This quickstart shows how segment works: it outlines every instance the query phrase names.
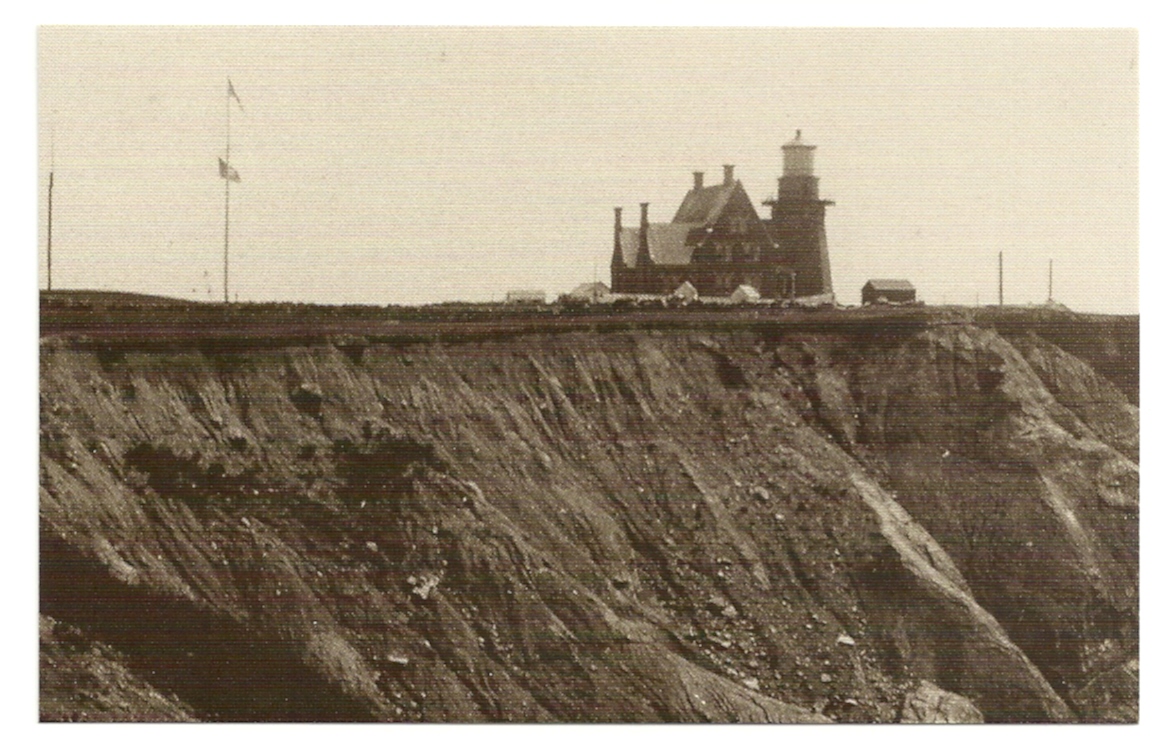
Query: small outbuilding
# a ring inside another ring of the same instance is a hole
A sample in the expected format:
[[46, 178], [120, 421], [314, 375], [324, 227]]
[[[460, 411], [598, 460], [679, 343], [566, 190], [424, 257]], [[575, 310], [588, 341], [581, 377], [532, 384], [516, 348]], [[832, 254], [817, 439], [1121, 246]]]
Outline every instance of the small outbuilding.
[[730, 302], [734, 304], [746, 304], [759, 302], [761, 298], [760, 294], [752, 285], [739, 285], [730, 296]]
[[871, 279], [862, 287], [862, 305], [881, 303], [904, 304], [916, 302], [916, 290], [909, 281], [901, 279]]
[[568, 294], [568, 298], [578, 301], [590, 301], [595, 302], [607, 299], [611, 294], [610, 288], [603, 282], [582, 283]]
[[505, 302], [508, 304], [520, 304], [541, 305], [546, 303], [546, 295], [544, 291], [540, 290], [511, 290], [506, 293]]
[[691, 302], [696, 300], [700, 297], [698, 291], [692, 283], [685, 281], [672, 292], [671, 297], [684, 302]]

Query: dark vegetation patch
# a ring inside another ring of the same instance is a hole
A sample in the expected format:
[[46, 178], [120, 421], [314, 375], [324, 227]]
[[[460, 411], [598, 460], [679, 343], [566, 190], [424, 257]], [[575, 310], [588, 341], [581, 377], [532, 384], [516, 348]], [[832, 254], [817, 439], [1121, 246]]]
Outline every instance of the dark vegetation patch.
[[369, 721], [377, 717], [300, 661], [299, 653], [289, 644], [272, 640], [239, 621], [186, 600], [162, 596], [141, 585], [131, 586], [116, 581], [100, 564], [50, 533], [42, 531], [40, 545], [40, 612], [67, 623], [126, 654], [128, 668], [160, 691], [176, 694], [201, 719], [219, 721], [285, 721], [308, 722]]
[[1076, 566], [1073, 542], [1048, 514], [1044, 501], [1042, 480], [1033, 466], [1024, 462], [974, 459], [954, 454], [938, 459], [922, 448], [891, 454], [892, 484], [900, 491], [899, 502], [919, 520], [955, 559], [979, 601], [1000, 621], [1013, 641], [1028, 655], [1062, 696], [1078, 685], [1086, 670], [1086, 652], [1104, 639], [1136, 641], [1130, 629], [1137, 613], [1121, 613], [1092, 589], [1091, 584]]
[[42, 615], [40, 619], [40, 721], [46, 722], [188, 722], [195, 719], [190, 709], [172, 694], [162, 694], [130, 671], [125, 656], [105, 643], [92, 640], [78, 628]]
[[748, 379], [742, 367], [731, 360], [726, 354], [721, 353], [715, 356], [716, 360], [716, 373], [722, 385], [729, 389], [746, 389], [749, 385]]
[[357, 444], [347, 440], [337, 440], [332, 448], [337, 464], [337, 472], [343, 484], [339, 494], [342, 500], [349, 505], [364, 502], [381, 503], [413, 494], [414, 482], [429, 470], [444, 470], [446, 466], [437, 456], [433, 444], [417, 440], [407, 435], [382, 430], [375, 433], [364, 442]]
[[264, 485], [256, 468], [249, 466], [235, 472], [229, 472], [221, 461], [208, 461], [196, 452], [177, 452], [168, 446], [140, 443], [127, 451], [124, 458], [126, 466], [140, 475], [148, 486], [160, 496], [181, 501], [196, 510], [251, 501], [255, 496], [270, 492], [270, 488]]

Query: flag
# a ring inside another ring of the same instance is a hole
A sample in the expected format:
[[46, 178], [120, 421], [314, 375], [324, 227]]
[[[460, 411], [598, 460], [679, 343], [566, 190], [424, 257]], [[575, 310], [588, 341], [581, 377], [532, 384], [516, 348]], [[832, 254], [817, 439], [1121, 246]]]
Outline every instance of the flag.
[[241, 182], [240, 176], [236, 169], [229, 166], [221, 157], [218, 159], [219, 167], [220, 177], [235, 182]]
[[240, 99], [235, 90], [232, 83], [228, 76], [228, 99], [232, 97], [236, 100], [241, 110], [244, 109]]

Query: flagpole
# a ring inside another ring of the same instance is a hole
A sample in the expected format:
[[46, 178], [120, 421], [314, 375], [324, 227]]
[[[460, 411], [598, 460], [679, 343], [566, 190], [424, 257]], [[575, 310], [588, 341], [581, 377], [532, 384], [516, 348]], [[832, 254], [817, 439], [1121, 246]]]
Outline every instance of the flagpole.
[[228, 78], [228, 91], [226, 97], [226, 162], [228, 171], [225, 180], [224, 235], [224, 253], [223, 262], [224, 284], [224, 303], [229, 303], [229, 220], [230, 166], [230, 84]]
[[48, 254], [47, 267], [47, 290], [52, 292], [52, 259], [51, 255], [52, 243], [52, 202], [53, 180], [53, 174], [50, 170], [50, 177], [48, 187], [48, 216], [47, 239], [47, 250]]
[[50, 148], [50, 177], [48, 185], [47, 220], [47, 290], [52, 292], [52, 203], [54, 179], [55, 159], [55, 124], [52, 132]]

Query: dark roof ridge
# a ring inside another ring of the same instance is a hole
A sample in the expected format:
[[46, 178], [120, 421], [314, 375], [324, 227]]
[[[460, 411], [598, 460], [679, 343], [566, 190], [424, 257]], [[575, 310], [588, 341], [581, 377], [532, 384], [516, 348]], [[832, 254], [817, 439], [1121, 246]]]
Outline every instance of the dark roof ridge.
[[686, 194], [672, 222], [677, 223], [694, 223], [705, 225], [713, 223], [717, 220], [727, 204], [729, 198], [735, 190], [742, 187], [740, 180], [734, 180], [731, 184], [722, 184], [690, 189]]

